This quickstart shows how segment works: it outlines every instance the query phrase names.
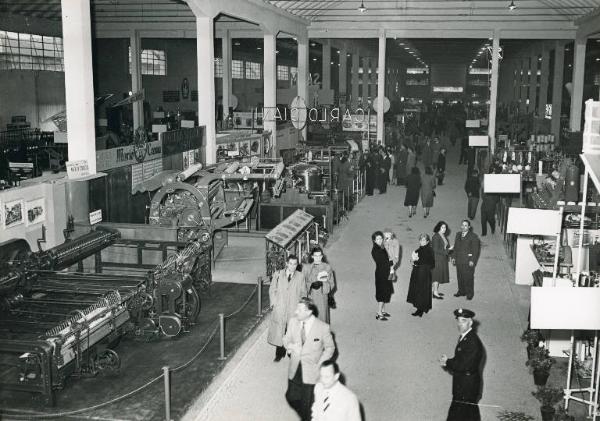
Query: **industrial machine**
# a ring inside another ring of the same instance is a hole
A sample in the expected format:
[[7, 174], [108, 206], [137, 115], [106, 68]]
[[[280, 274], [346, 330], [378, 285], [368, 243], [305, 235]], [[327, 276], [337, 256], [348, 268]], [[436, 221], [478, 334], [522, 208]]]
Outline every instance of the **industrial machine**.
[[[200, 311], [200, 300], [194, 284], [198, 283], [196, 277], [210, 277], [210, 243], [200, 241], [182, 242], [144, 239], [128, 239], [132, 227], [116, 227], [98, 226], [90, 232], [51, 249], [32, 253], [9, 244], [0, 247], [9, 250], [8, 254], [19, 260], [7, 261], [0, 270], [0, 389], [19, 390], [42, 394], [48, 404], [54, 403], [54, 391], [63, 387], [68, 376], [92, 376], [103, 370], [117, 370], [120, 366], [120, 358], [112, 347], [125, 333], [172, 337], [186, 331], [195, 321]], [[116, 247], [124, 245], [134, 247], [139, 258], [136, 262], [111, 262], [106, 256], [124, 254]], [[152, 266], [141, 261], [144, 247], [151, 247], [146, 243], [152, 243], [162, 259], [160, 264]], [[93, 272], [68, 271], [75, 263], [80, 269], [93, 260]]]

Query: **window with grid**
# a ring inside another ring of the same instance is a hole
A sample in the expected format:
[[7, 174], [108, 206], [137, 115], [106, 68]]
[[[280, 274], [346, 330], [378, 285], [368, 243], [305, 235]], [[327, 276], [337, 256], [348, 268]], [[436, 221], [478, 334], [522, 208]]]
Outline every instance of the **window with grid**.
[[223, 62], [222, 58], [215, 58], [214, 67], [214, 77], [217, 78], [223, 78]]
[[6, 70], [11, 69], [33, 70], [64, 71], [63, 56], [63, 49], [62, 38], [56, 37], [5, 31], [0, 30], [0, 69]]
[[277, 65], [277, 80], [289, 80], [289, 70], [288, 66], [281, 65]]
[[[161, 75], [163, 76], [167, 74], [166, 52], [163, 50], [143, 49], [141, 52], [141, 75]], [[131, 75], [131, 49], [129, 46], [129, 72]]]
[[235, 79], [243, 79], [244, 77], [244, 62], [241, 60], [232, 60], [231, 65], [232, 78]]
[[245, 75], [246, 79], [257, 80], [261, 79], [261, 64], [256, 62], [254, 62], [246, 61], [245, 66]]

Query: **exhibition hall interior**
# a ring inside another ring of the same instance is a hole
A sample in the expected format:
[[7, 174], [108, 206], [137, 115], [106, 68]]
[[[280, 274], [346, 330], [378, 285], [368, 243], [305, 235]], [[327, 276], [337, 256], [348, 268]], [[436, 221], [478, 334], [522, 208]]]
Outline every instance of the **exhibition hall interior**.
[[[121, 420], [358, 420], [369, 421], [600, 420], [600, 9], [600, 0], [333, 0], [20, 0], [0, 4], [0, 419]], [[355, 407], [340, 399], [339, 389], [354, 398]], [[311, 338], [322, 325], [328, 336]], [[477, 357], [468, 354], [477, 337]]]

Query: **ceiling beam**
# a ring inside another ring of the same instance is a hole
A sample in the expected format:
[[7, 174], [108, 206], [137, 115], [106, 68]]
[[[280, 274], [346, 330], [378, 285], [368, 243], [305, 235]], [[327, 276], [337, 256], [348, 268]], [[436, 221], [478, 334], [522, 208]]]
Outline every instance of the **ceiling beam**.
[[600, 32], [600, 8], [596, 8], [591, 12], [581, 17], [574, 22], [578, 25], [577, 34], [577, 38], [586, 38], [592, 35], [596, 34]]

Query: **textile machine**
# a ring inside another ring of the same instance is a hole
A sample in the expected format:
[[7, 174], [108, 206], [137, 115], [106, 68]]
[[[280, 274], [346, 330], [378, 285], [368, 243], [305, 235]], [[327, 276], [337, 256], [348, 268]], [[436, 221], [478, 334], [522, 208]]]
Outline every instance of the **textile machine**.
[[[120, 366], [120, 357], [111, 347], [126, 333], [149, 334], [171, 337], [178, 335], [195, 322], [200, 310], [200, 300], [193, 283], [199, 259], [210, 252], [210, 245], [200, 242], [179, 243], [169, 242], [169, 251], [176, 250], [168, 256], [166, 245], [161, 250], [161, 263], [150, 268], [148, 264], [145, 272], [132, 270], [137, 264], [120, 264], [118, 273], [103, 273], [111, 263], [102, 260], [102, 255], [122, 241], [120, 229], [98, 226], [93, 231], [46, 251], [13, 253], [20, 258], [0, 268], [0, 389], [18, 390], [42, 394], [48, 404], [54, 403], [54, 390], [62, 388], [68, 376], [92, 376], [103, 370], [117, 370]], [[94, 273], [81, 272], [85, 259], [93, 256]], [[66, 270], [75, 264], [80, 268], [77, 272]]]

